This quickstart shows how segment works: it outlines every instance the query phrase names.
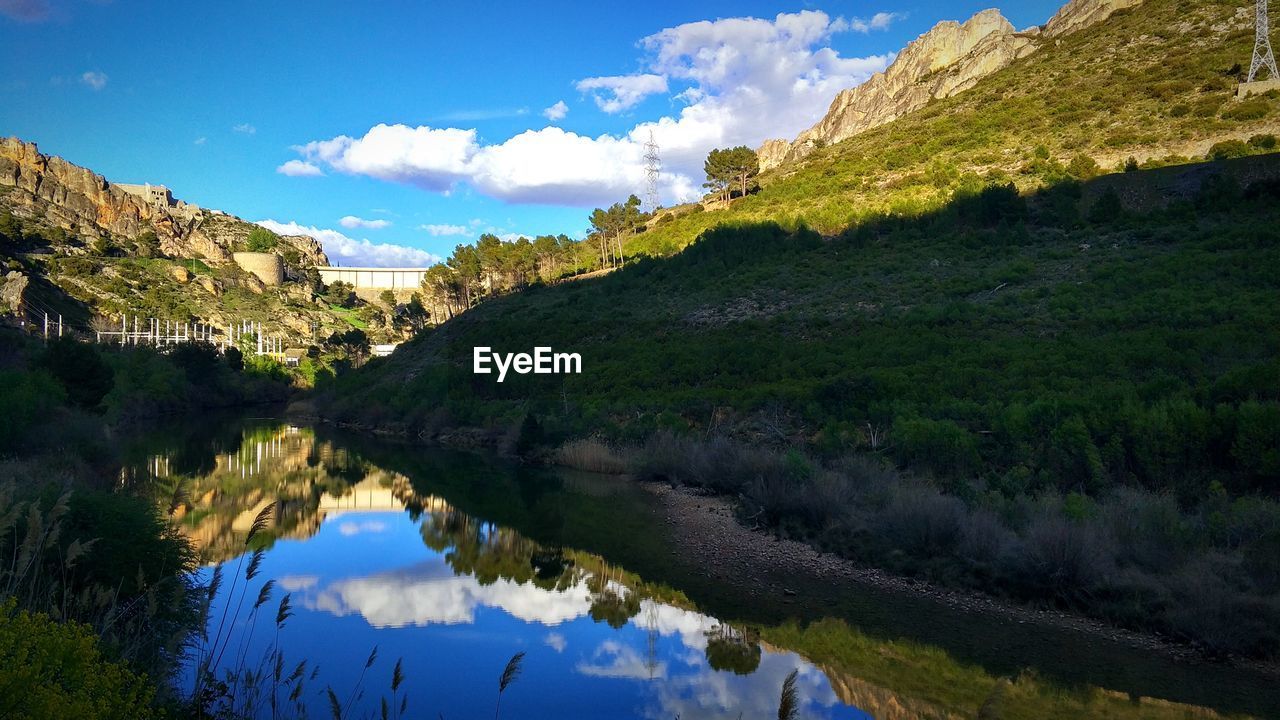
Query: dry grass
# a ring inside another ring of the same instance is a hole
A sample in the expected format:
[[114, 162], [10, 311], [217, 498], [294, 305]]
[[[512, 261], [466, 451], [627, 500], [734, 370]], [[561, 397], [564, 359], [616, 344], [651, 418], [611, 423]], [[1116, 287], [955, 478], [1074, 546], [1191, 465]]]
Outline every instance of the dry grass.
[[567, 442], [555, 452], [555, 461], [563, 466], [584, 471], [618, 475], [626, 473], [628, 468], [627, 460], [619, 450], [597, 439], [591, 438]]

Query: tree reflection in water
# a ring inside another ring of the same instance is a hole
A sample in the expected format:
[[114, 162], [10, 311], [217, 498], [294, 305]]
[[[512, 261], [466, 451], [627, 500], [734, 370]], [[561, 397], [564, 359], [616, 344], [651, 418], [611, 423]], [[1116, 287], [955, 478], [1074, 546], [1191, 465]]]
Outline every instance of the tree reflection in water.
[[[1106, 712], [1117, 718], [1219, 717], [1210, 710], [1143, 698], [1134, 704], [1125, 695], [1088, 687], [1065, 689], [1026, 675], [1010, 681], [977, 667], [961, 665], [936, 648], [876, 640], [839, 621], [759, 628], [709, 617], [679, 590], [647, 580], [596, 555], [558, 543], [563, 528], [584, 523], [607, 535], [626, 509], [596, 487], [540, 477], [526, 478], [487, 461], [426, 453], [410, 462], [374, 463], [307, 428], [267, 422], [209, 436], [186, 436], [129, 449], [121, 483], [149, 489], [211, 565], [237, 558], [254, 516], [273, 501], [279, 509], [254, 544], [269, 546], [288, 539], [266, 556], [278, 586], [295, 594], [299, 610], [290, 630], [306, 633], [364, 632], [349, 642], [392, 645], [397, 632], [467, 626], [543, 650], [530, 655], [526, 671], [550, 694], [576, 693], [588, 707], [627, 700], [618, 682], [640, 683], [649, 689], [636, 696], [646, 716], [719, 717], [774, 715], [781, 681], [796, 668], [807, 714], [814, 717], [867, 717], [855, 705], [879, 718], [971, 717], [992, 700], [1018, 716], [1065, 716]], [[436, 662], [434, 674], [447, 675], [479, 653], [478, 665], [509, 654], [447, 634], [414, 641], [404, 653], [407, 665]], [[363, 619], [359, 629], [333, 622], [355, 616]], [[341, 666], [342, 652], [315, 660]], [[378, 465], [409, 468], [416, 480]], [[414, 653], [420, 642], [432, 642], [433, 653]], [[514, 527], [526, 528], [547, 542], [537, 542]], [[802, 650], [822, 665], [807, 662], [792, 650]], [[514, 712], [521, 699], [517, 687], [510, 700]], [[622, 536], [621, 541], [641, 544], [646, 538]], [[465, 678], [454, 690], [465, 698]], [[345, 553], [343, 564], [325, 556]]]

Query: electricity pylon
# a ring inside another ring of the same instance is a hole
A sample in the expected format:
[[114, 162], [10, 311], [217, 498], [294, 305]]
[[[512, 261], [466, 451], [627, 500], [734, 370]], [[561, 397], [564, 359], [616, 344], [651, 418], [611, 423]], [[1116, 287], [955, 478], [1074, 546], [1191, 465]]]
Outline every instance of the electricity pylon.
[[1256, 36], [1253, 57], [1247, 81], [1254, 82], [1259, 70], [1265, 66], [1269, 72], [1269, 79], [1280, 79], [1280, 72], [1278, 72], [1269, 37], [1268, 0], [1257, 0], [1256, 9]]

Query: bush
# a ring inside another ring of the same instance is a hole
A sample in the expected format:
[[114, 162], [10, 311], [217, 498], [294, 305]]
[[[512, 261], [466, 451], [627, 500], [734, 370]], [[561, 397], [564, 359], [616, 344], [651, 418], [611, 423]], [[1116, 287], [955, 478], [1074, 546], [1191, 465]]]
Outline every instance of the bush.
[[39, 364], [62, 385], [68, 399], [74, 404], [87, 409], [98, 407], [104, 398], [114, 387], [114, 371], [103, 359], [95, 346], [65, 337], [50, 341], [40, 360]]
[[976, 443], [972, 435], [951, 420], [916, 419], [900, 419], [894, 423], [894, 436], [897, 442], [897, 455], [904, 464], [915, 467], [925, 468], [946, 476], [963, 477], [974, 471], [978, 463]]
[[1102, 537], [1100, 529], [1095, 525], [1087, 525], [1050, 515], [1042, 515], [1033, 521], [1024, 538], [1024, 553], [1021, 559], [1021, 581], [1029, 586], [1035, 594], [1067, 601], [1076, 601], [1091, 595], [1113, 565], [1113, 555], [1110, 542]]
[[56, 622], [42, 614], [16, 610], [16, 603], [12, 599], [0, 605], [0, 716], [22, 718], [76, 718], [80, 720], [139, 720], [159, 716], [152, 704], [154, 689], [144, 676], [136, 675], [123, 665], [104, 658], [92, 631], [86, 626], [72, 622]]
[[585, 471], [610, 474], [620, 474], [626, 471], [627, 465], [614, 449], [597, 439], [582, 439], [568, 442], [561, 446], [555, 454], [556, 462], [564, 466]]
[[908, 485], [894, 492], [893, 499], [880, 518], [883, 535], [908, 552], [924, 557], [949, 554], [960, 537], [966, 514], [963, 504], [956, 498], [944, 495], [930, 487], [918, 485]]
[[1235, 158], [1246, 157], [1253, 154], [1253, 149], [1245, 142], [1238, 140], [1228, 140], [1216, 143], [1210, 149], [1207, 154], [1206, 159], [1216, 161]]
[[249, 252], [267, 252], [277, 247], [279, 243], [279, 236], [267, 229], [256, 225], [248, 234], [245, 243]]

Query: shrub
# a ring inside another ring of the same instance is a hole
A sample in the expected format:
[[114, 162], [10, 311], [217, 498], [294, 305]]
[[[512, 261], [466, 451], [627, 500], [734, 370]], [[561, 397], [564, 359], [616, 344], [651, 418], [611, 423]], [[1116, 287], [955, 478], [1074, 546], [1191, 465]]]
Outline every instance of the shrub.
[[267, 229], [259, 226], [255, 226], [249, 232], [245, 242], [246, 248], [251, 252], [267, 252], [275, 248], [279, 243], [279, 236]]
[[976, 443], [972, 435], [952, 421], [923, 418], [900, 419], [894, 423], [894, 435], [897, 440], [897, 453], [902, 462], [911, 466], [926, 468], [948, 476], [964, 476], [975, 470], [978, 460]]
[[0, 716], [34, 718], [76, 718], [82, 720], [130, 720], [158, 717], [152, 705], [154, 689], [144, 676], [136, 675], [122, 664], [105, 659], [91, 630], [86, 626], [72, 622], [56, 622], [42, 614], [16, 610], [16, 602], [11, 599], [0, 605]]
[[96, 408], [113, 388], [115, 382], [112, 368], [104, 361], [96, 347], [87, 343], [82, 343], [69, 337], [65, 337], [50, 341], [40, 360], [40, 365], [50, 373], [63, 387], [67, 397], [73, 403], [84, 408]]
[[949, 553], [960, 537], [966, 514], [962, 503], [954, 497], [943, 495], [934, 488], [917, 484], [910, 484], [895, 491], [892, 500], [879, 519], [884, 536], [908, 552], [925, 557]]
[[556, 462], [564, 466], [585, 471], [610, 474], [620, 474], [626, 471], [628, 465], [613, 448], [596, 439], [584, 439], [567, 442], [558, 449], [555, 455]]
[[1025, 535], [1023, 555], [1021, 559], [1021, 579], [1038, 594], [1069, 601], [1077, 600], [1088, 596], [1102, 580], [1113, 565], [1113, 554], [1109, 541], [1103, 539], [1099, 526], [1072, 522], [1064, 518], [1045, 514], [1035, 519]]
[[1212, 146], [1206, 155], [1206, 159], [1213, 161], [1244, 157], [1253, 154], [1253, 149], [1245, 142], [1238, 140], [1227, 140], [1216, 143]]
[[1265, 118], [1270, 112], [1270, 104], [1266, 99], [1259, 98], [1242, 101], [1234, 104], [1228, 109], [1222, 113], [1222, 118], [1240, 121], [1250, 121]]

